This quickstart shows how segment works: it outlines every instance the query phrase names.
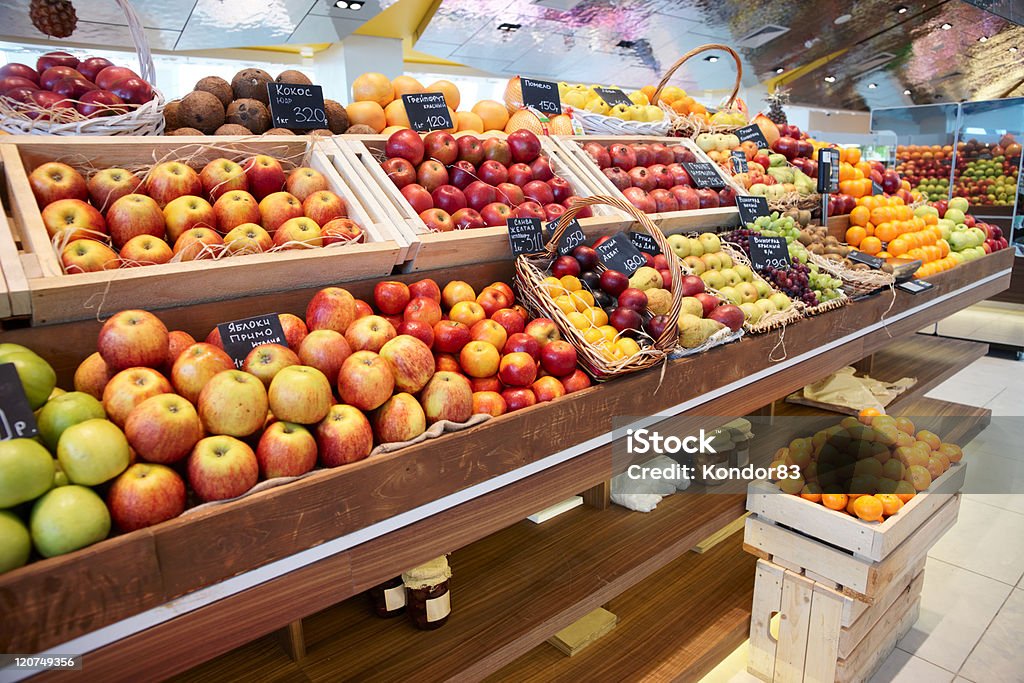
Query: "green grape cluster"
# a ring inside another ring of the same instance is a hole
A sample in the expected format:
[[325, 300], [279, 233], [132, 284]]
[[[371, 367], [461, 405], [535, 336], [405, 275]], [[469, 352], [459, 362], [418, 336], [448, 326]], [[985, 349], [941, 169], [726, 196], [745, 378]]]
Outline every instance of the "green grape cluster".
[[808, 279], [808, 286], [816, 292], [819, 303], [823, 303], [840, 297], [840, 288], [842, 284], [841, 280], [820, 271], [816, 264], [811, 264]]
[[760, 216], [754, 222], [746, 224], [746, 228], [765, 236], [777, 236], [782, 237], [786, 240], [790, 258], [806, 264], [808, 259], [806, 248], [799, 240], [801, 229], [792, 216], [784, 216], [776, 211], [767, 216]]

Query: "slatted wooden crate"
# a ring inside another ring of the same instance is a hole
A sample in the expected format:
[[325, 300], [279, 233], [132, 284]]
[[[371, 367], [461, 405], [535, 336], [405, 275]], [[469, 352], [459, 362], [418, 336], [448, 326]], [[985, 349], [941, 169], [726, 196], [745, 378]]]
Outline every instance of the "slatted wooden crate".
[[[366, 204], [376, 206], [357, 177], [339, 175], [333, 159], [339, 154], [331, 143], [311, 142], [304, 138], [119, 138], [112, 140], [101, 138], [60, 139], [33, 137], [11, 137], [0, 144], [4, 181], [11, 213], [5, 235], [15, 238], [20, 246], [19, 256], [26, 271], [33, 324], [44, 324], [102, 316], [124, 308], [162, 309], [181, 305], [390, 275], [401, 259], [402, 245], [388, 222], [376, 222]], [[290, 161], [290, 165], [306, 164], [326, 174], [332, 190], [347, 202], [349, 215], [364, 230], [365, 242], [337, 247], [295, 250], [121, 269], [97, 273], [64, 274], [27, 180], [29, 172], [46, 161], [58, 160], [83, 169], [147, 165], [163, 159], [187, 158], [192, 166], [200, 168], [213, 158], [226, 157], [240, 160], [254, 154], [265, 154]]]
[[8, 223], [2, 203], [0, 203], [0, 321], [8, 319], [28, 316], [31, 312], [31, 304], [27, 278], [15, 240]]
[[[403, 238], [410, 244], [404, 270], [411, 272], [468, 264], [511, 257], [506, 228], [502, 226], [440, 233], [430, 231], [381, 167], [387, 136], [335, 136], [334, 141], [346, 156], [353, 169], [372, 178], [371, 189], [376, 192], [378, 203], [388, 207], [392, 217], [403, 232]], [[568, 180], [577, 196], [589, 196], [602, 193], [596, 190], [593, 183], [569, 156], [547, 136], [540, 136], [543, 153], [548, 156], [555, 174]], [[589, 238], [624, 230], [632, 221], [623, 213], [610, 207], [594, 207], [594, 217], [580, 219], [579, 223]]]
[[[723, 171], [689, 138], [636, 136], [553, 136], [553, 140], [584, 170], [584, 175], [594, 186], [594, 192], [624, 198], [622, 192], [612, 184], [582, 146], [585, 142], [596, 142], [606, 146], [616, 143], [660, 143], [670, 146], [683, 146], [693, 152], [698, 161], [712, 164], [724, 182], [738, 194], [748, 194], [733, 178]], [[719, 228], [733, 227], [739, 225], [739, 214], [735, 206], [648, 214], [665, 234], [681, 233], [695, 230], [704, 231], [715, 231]]]

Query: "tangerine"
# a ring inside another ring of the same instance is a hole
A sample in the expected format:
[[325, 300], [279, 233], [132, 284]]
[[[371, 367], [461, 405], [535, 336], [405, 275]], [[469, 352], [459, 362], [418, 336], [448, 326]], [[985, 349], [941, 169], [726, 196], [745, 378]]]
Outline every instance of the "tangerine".
[[864, 425], [872, 425], [872, 418], [883, 415], [883, 413], [877, 409], [873, 408], [867, 408], [862, 410], [858, 414], [858, 418]]
[[870, 521], [881, 522], [883, 518], [884, 507], [882, 502], [874, 495], [865, 495], [855, 499], [853, 506], [854, 512], [857, 517], [865, 521]]
[[904, 503], [898, 496], [893, 493], [887, 494], [878, 494], [877, 496], [883, 507], [883, 514], [886, 516], [890, 516], [895, 514], [903, 507]]
[[858, 226], [854, 226], [847, 229], [845, 236], [846, 241], [850, 246], [858, 247], [867, 236], [865, 228]]
[[848, 496], [843, 493], [823, 493], [822, 496], [821, 501], [824, 506], [830, 509], [840, 511], [846, 508], [848, 501]]

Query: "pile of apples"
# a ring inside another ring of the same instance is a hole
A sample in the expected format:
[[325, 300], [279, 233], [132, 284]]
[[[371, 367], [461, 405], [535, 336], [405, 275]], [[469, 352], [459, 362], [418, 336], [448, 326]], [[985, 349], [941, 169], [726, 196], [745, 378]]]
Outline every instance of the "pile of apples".
[[41, 440], [23, 438], [0, 442], [0, 573], [26, 563], [32, 546], [42, 558], [67, 553], [106, 538], [113, 526], [124, 532], [147, 527], [178, 516], [192, 503], [230, 499], [244, 494], [262, 479], [301, 475], [317, 467], [338, 467], [366, 458], [375, 445], [413, 440], [438, 421], [466, 422], [475, 414], [498, 415], [555, 399], [590, 386], [590, 379], [576, 366], [576, 348], [561, 339], [553, 320], [529, 319], [508, 285], [497, 281], [477, 294], [467, 282], [451, 281], [442, 290], [434, 280], [426, 279], [407, 285], [393, 280], [376, 284], [372, 305], [335, 286], [318, 291], [310, 300], [303, 319], [287, 313], [279, 316], [286, 339], [253, 347], [239, 367], [225, 351], [216, 327], [202, 343], [180, 330], [170, 331], [155, 314], [139, 310], [120, 311], [102, 326], [95, 351], [76, 369], [72, 393], [55, 389], [56, 377], [50, 365], [26, 348], [11, 344], [0, 349], [0, 362], [14, 362], [38, 420]]
[[[0, 67], [0, 95], [14, 103], [14, 108], [26, 117], [32, 119], [62, 121], [122, 114], [153, 99], [155, 95], [151, 85], [130, 69], [115, 65], [105, 58], [91, 57], [81, 60], [66, 52], [51, 52], [41, 56], [34, 67], [18, 63], [9, 63]], [[18, 103], [32, 106], [19, 108]]]
[[597, 92], [594, 86], [580, 83], [572, 84], [561, 81], [558, 85], [560, 101], [567, 106], [597, 114], [616, 118], [624, 121], [653, 122], [663, 121], [666, 113], [658, 106], [652, 105], [648, 94], [640, 90], [634, 91], [626, 95], [632, 104], [620, 104], [610, 107]]
[[956, 166], [954, 170], [954, 196], [963, 197], [975, 205], [1013, 205], [1017, 191], [1021, 146], [1012, 134], [1006, 134], [996, 143], [983, 143], [975, 139], [958, 143]]
[[258, 253], [266, 251], [317, 247], [362, 240], [363, 230], [347, 216], [346, 202], [330, 189], [329, 179], [315, 169], [302, 167], [286, 172], [277, 158], [258, 154], [239, 163], [222, 157], [211, 161], [199, 172], [183, 162], [170, 161], [157, 164], [144, 178], [124, 168], [109, 168], [95, 172], [87, 179], [73, 167], [60, 162], [43, 163], [31, 172], [29, 180], [49, 237], [61, 245], [60, 260], [66, 273], [93, 272], [118, 268]]
[[[429, 229], [437, 232], [505, 225], [510, 217], [524, 217], [555, 221], [566, 211], [574, 192], [568, 180], [555, 175], [536, 135], [526, 129], [513, 132], [505, 138], [489, 137], [482, 140], [472, 135], [462, 135], [457, 139], [447, 132], [435, 131], [423, 136], [409, 128], [390, 134], [385, 147], [386, 159], [381, 166]], [[583, 218], [592, 214], [588, 206], [576, 215]]]
[[938, 216], [937, 224], [949, 246], [950, 254], [959, 261], [976, 259], [982, 256], [1008, 247], [1008, 241], [999, 227], [977, 220], [970, 212], [970, 203], [964, 197], [954, 197], [949, 200], [942, 200], [930, 203], [929, 207], [918, 207], [918, 213], [933, 212]]
[[612, 184], [637, 208], [646, 214], [712, 208], [735, 205], [735, 191], [728, 186], [718, 191], [711, 189], [696, 189], [688, 172], [681, 164], [699, 161], [694, 153], [682, 145], [667, 145], [660, 143], [616, 143], [606, 146], [596, 142], [586, 142], [582, 146]]
[[948, 197], [949, 184], [954, 148], [950, 145], [899, 145], [896, 150], [897, 164], [895, 170], [910, 183], [912, 189], [916, 189], [933, 201]]

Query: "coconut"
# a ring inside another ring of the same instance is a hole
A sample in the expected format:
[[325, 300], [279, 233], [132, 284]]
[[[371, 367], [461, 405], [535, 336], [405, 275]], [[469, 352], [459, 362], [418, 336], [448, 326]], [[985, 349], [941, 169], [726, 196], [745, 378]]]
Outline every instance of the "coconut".
[[[349, 117], [345, 108], [340, 103], [329, 99], [325, 101], [325, 110], [328, 123], [327, 127], [335, 134], [340, 134], [346, 132], [350, 125]], [[370, 134], [376, 133], [371, 129]]]
[[177, 111], [178, 121], [182, 126], [194, 128], [206, 134], [211, 134], [224, 123], [225, 113], [224, 108], [217, 96], [205, 91], [193, 91], [183, 98]]
[[317, 129], [308, 131], [308, 135], [312, 135], [330, 137], [334, 135], [333, 131], [326, 129]]
[[208, 76], [197, 82], [194, 90], [209, 92], [219, 99], [223, 107], [227, 108], [234, 98], [231, 85], [224, 79], [214, 76]]
[[263, 133], [266, 135], [283, 135], [287, 136], [291, 135], [295, 135], [291, 130], [284, 128], [273, 128]]
[[236, 135], [245, 136], [253, 134], [251, 130], [245, 126], [233, 123], [226, 123], [219, 127], [214, 133], [214, 135]]
[[371, 135], [378, 133], [373, 128], [364, 124], [355, 124], [343, 132], [348, 134]]
[[312, 81], [302, 72], [295, 70], [285, 70], [274, 80], [278, 83], [298, 85], [312, 85]]
[[270, 112], [262, 102], [254, 99], [240, 99], [231, 103], [226, 112], [226, 122], [244, 126], [256, 134], [261, 134], [270, 128], [272, 124]]
[[231, 86], [235, 99], [257, 99], [265, 105], [269, 103], [268, 84], [273, 82], [273, 78], [266, 72], [260, 69], [250, 68], [239, 71], [232, 80]]
[[171, 131], [180, 127], [180, 123], [178, 117], [178, 111], [180, 104], [180, 100], [175, 100], [166, 104], [164, 109], [165, 129], [167, 131]]
[[165, 134], [172, 136], [201, 136], [205, 135], [203, 132], [197, 129], [188, 127], [178, 128]]

